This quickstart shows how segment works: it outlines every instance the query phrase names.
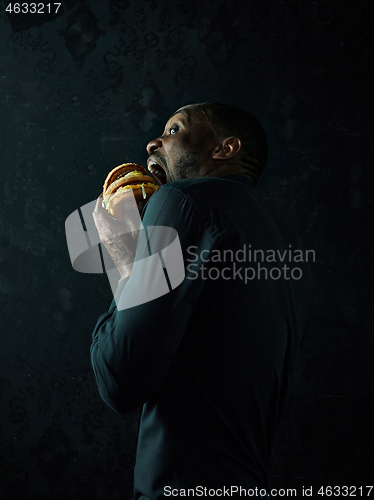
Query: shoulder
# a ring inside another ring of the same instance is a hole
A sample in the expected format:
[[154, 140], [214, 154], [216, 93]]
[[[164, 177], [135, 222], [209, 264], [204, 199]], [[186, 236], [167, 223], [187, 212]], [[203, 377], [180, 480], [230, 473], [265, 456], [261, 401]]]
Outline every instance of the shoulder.
[[256, 196], [254, 189], [250, 182], [245, 183], [239, 182], [234, 177], [225, 177], [221, 178], [211, 177], [201, 177], [199, 178], [189, 179], [171, 182], [166, 184], [160, 188], [156, 194], [163, 197], [172, 196], [185, 199], [197, 206], [206, 206], [217, 202], [221, 203], [223, 199], [234, 199], [241, 193], [244, 197]]
[[[164, 185], [151, 197], [142, 212], [143, 223], [146, 225], [163, 225], [178, 228], [183, 227], [192, 231], [196, 231], [198, 227], [204, 228], [215, 238], [223, 232], [219, 219], [216, 215], [222, 205], [222, 190], [220, 187], [222, 183], [222, 179], [208, 178], [197, 178], [171, 182]], [[216, 205], [216, 209], [212, 208]]]
[[[231, 187], [234, 188], [243, 183], [237, 181], [238, 177], [242, 177], [243, 176], [233, 175], [234, 176], [220, 177], [200, 177], [171, 182], [166, 184], [161, 188], [175, 189], [182, 192], [193, 192], [197, 190], [203, 190], [218, 189], [223, 188], [227, 189]], [[250, 186], [252, 190], [253, 188], [249, 180], [245, 185]]]

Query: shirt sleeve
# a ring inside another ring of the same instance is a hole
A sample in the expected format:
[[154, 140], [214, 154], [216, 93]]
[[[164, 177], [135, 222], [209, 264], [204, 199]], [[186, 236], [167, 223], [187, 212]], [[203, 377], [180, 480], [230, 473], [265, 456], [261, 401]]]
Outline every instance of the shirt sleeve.
[[[157, 226], [172, 227], [177, 231], [184, 259], [185, 277], [180, 285], [159, 297], [142, 304], [120, 310], [113, 301], [108, 312], [100, 316], [94, 330], [91, 351], [91, 359], [96, 379], [101, 396], [106, 403], [117, 412], [124, 413], [139, 407], [158, 391], [174, 359], [199, 295], [203, 289], [204, 281], [197, 271], [201, 263], [198, 255], [203, 255], [204, 259], [209, 255], [217, 239], [217, 231], [188, 195], [172, 187], [164, 186], [151, 198], [146, 207], [143, 222], [144, 228]], [[143, 271], [150, 272], [138, 255], [139, 243], [136, 257], [137, 269], [129, 278], [120, 283], [116, 293], [117, 299], [126, 299], [126, 294], [136, 286], [141, 288], [150, 276], [144, 277]]]

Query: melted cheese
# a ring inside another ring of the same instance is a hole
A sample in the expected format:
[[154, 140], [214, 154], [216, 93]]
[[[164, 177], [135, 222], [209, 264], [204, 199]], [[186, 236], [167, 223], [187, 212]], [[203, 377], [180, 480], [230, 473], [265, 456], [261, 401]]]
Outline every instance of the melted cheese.
[[[103, 205], [108, 209], [109, 204], [112, 198], [118, 193], [132, 189], [136, 189], [138, 188], [142, 189], [143, 198], [145, 199], [146, 198], [146, 194], [144, 190], [144, 186], [147, 186], [153, 188], [155, 192], [160, 186], [150, 182], [145, 182], [147, 183], [135, 184], [131, 185], [123, 186], [116, 190], [116, 192], [112, 194], [109, 198], [109, 199], [103, 201]], [[141, 175], [143, 174], [141, 174], [137, 172], [136, 173]], [[130, 172], [132, 174], [136, 172]], [[127, 174], [127, 176], [131, 174], [128, 174]]]

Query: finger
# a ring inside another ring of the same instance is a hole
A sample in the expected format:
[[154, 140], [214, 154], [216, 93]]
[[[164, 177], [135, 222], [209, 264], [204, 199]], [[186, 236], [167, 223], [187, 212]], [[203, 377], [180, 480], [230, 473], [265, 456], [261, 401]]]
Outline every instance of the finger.
[[99, 231], [102, 228], [108, 227], [113, 229], [118, 222], [109, 213], [103, 206], [103, 199], [101, 196], [97, 199], [93, 213], [93, 219], [96, 226]]
[[94, 210], [94, 214], [100, 212], [102, 208], [103, 197], [102, 194], [97, 198]]
[[126, 226], [128, 232], [135, 232], [139, 231], [141, 224], [140, 212], [139, 205], [142, 202], [136, 203], [134, 199], [134, 203], [126, 202], [122, 207], [122, 212], [123, 222]]
[[111, 221], [117, 221], [111, 215], [103, 206], [103, 198], [101, 195], [97, 200], [95, 206], [93, 214], [94, 218], [103, 219], [108, 222]]
[[95, 207], [92, 215], [93, 217], [94, 222], [97, 228], [98, 228], [99, 222], [102, 218], [102, 209], [103, 211], [102, 203], [103, 199], [104, 198], [100, 197], [96, 200]]
[[126, 217], [121, 221], [119, 221], [110, 214], [102, 205], [103, 198], [99, 197], [96, 202], [93, 214], [94, 223], [99, 233], [99, 235], [102, 241], [117, 237], [130, 232], [134, 232], [138, 230], [140, 226], [134, 220], [134, 213], [130, 213], [134, 210], [137, 210], [135, 204], [132, 210], [126, 210]]

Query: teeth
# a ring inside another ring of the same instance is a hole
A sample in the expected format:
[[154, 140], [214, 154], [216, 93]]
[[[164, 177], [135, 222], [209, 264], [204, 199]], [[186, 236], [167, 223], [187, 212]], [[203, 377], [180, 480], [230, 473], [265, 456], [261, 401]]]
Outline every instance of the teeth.
[[158, 168], [157, 164], [153, 163], [155, 164], [150, 164], [148, 167], [149, 171], [153, 174], [160, 176], [165, 175], [163, 171]]

